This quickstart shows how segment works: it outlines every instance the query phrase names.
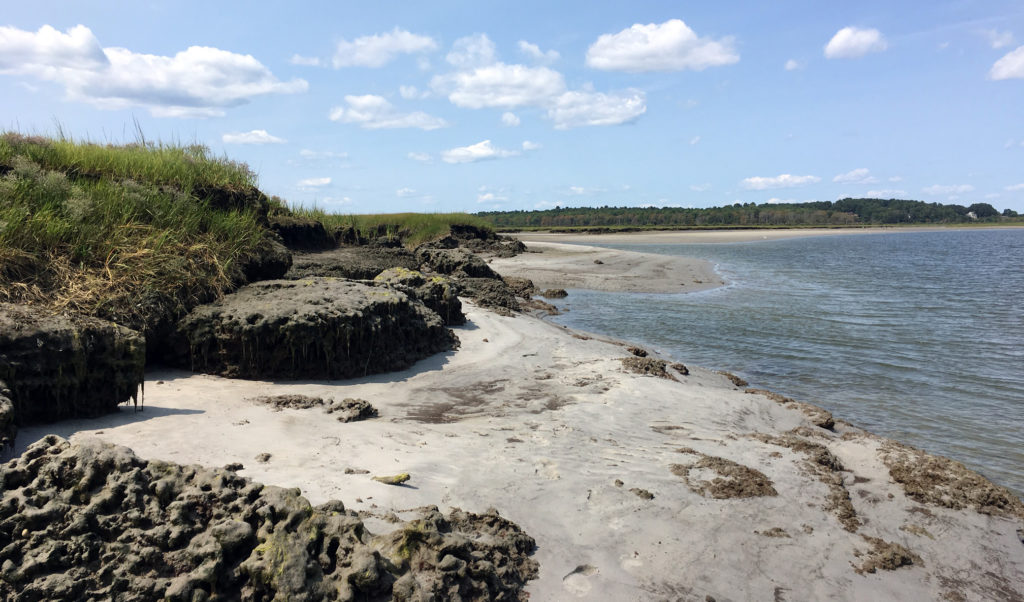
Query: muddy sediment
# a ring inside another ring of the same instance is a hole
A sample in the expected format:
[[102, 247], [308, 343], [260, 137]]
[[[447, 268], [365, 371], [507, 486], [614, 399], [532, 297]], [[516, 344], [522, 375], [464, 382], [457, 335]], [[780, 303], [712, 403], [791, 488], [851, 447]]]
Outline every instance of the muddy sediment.
[[457, 339], [435, 312], [400, 291], [332, 278], [312, 278], [300, 280], [274, 280], [251, 284], [215, 303], [198, 307], [178, 323], [172, 359], [176, 364], [194, 371], [241, 378], [349, 378], [407, 368], [420, 359], [456, 347]]
[[457, 599], [525, 600], [524, 584], [537, 575], [534, 540], [493, 511], [478, 515], [454, 509], [447, 517], [433, 507], [420, 509], [418, 519], [400, 523], [395, 531], [381, 535], [370, 534], [357, 514], [335, 500], [314, 508], [297, 490], [260, 485], [229, 471], [142, 460], [126, 448], [91, 440], [72, 444], [52, 434], [30, 446], [19, 459], [0, 466], [0, 599], [163, 599], [168, 600], [241, 599], [256, 600]]
[[29, 306], [0, 303], [0, 379], [9, 389], [14, 418], [18, 424], [49, 422], [75, 417], [93, 417], [116, 410], [119, 404], [132, 400], [138, 402], [145, 366], [145, 339], [138, 332], [101, 319], [52, 313]]

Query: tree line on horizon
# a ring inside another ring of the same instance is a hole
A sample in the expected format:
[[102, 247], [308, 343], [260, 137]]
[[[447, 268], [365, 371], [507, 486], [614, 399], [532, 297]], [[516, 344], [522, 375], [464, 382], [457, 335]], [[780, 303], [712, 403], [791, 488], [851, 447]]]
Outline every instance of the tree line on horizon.
[[988, 203], [976, 203], [968, 206], [934, 203], [911, 200], [860, 198], [846, 198], [836, 201], [817, 201], [791, 204], [745, 203], [706, 208], [654, 207], [559, 207], [543, 210], [487, 211], [476, 214], [501, 228], [653, 227], [690, 227], [825, 226], [842, 226], [896, 224], [948, 224], [1002, 221], [1020, 217], [1015, 210], [1006, 209], [1001, 213]]

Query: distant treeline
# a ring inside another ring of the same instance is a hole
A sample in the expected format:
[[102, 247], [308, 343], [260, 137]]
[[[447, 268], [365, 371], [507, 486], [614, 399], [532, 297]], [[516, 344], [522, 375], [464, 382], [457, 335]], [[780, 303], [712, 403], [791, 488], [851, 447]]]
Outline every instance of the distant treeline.
[[822, 201], [788, 204], [760, 204], [750, 203], [708, 208], [644, 207], [629, 207], [561, 208], [533, 211], [482, 212], [477, 214], [500, 228], [662, 227], [719, 227], [794, 226], [841, 226], [891, 224], [948, 224], [982, 222], [997, 222], [1019, 217], [1017, 212], [1007, 209], [1001, 213], [988, 203], [978, 203], [966, 206], [906, 200], [862, 199], [845, 198], [837, 201]]

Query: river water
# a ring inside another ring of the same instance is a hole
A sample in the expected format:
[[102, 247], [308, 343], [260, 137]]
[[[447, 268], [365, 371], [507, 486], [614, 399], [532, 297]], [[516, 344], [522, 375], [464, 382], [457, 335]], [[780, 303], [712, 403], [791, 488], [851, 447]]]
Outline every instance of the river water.
[[728, 286], [698, 293], [676, 295], [570, 291], [568, 312], [554, 319], [566, 326], [643, 343], [682, 362], [735, 372], [757, 386], [823, 406], [839, 417], [871, 431], [957, 460], [1024, 496], [1024, 229], [885, 233], [811, 237], [747, 243], [695, 244], [594, 245], [652, 253], [704, 258], [714, 263]]

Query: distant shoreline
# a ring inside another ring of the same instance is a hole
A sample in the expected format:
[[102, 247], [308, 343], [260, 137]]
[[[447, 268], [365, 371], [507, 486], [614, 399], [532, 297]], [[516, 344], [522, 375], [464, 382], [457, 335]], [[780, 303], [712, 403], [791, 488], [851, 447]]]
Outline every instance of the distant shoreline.
[[989, 226], [931, 226], [923, 225], [890, 227], [878, 226], [858, 228], [788, 228], [782, 229], [770, 228], [703, 230], [654, 230], [583, 232], [530, 231], [508, 232], [503, 233], [527, 242], [583, 244], [587, 243], [650, 244], [730, 243], [817, 236], [945, 231], [975, 231], [981, 229], [1024, 229], [1023, 225]]

